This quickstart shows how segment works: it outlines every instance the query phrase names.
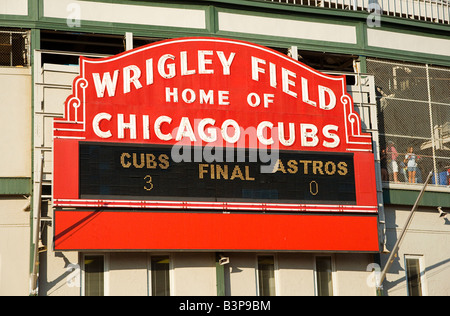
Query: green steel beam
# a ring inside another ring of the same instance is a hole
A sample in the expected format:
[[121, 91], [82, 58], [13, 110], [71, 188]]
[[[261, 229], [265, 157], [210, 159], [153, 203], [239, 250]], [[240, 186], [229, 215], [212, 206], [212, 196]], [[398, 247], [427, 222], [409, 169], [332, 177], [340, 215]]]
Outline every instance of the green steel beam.
[[217, 292], [217, 296], [225, 296], [225, 272], [224, 265], [221, 265], [220, 262], [220, 255], [218, 254], [216, 254], [216, 280]]
[[0, 195], [31, 195], [31, 178], [0, 178]]
[[[413, 205], [417, 197], [417, 191], [411, 190], [401, 189], [383, 189], [383, 198], [385, 204], [400, 205]], [[449, 192], [440, 192], [426, 191], [422, 199], [421, 206], [436, 207], [440, 206], [446, 208], [450, 207], [450, 196]]]

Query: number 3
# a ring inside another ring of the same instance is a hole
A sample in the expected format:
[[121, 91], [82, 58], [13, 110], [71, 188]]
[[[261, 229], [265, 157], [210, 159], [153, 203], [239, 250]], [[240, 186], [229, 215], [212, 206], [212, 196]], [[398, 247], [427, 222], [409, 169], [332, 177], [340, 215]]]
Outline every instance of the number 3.
[[152, 182], [152, 177], [148, 175], [144, 178], [146, 181], [146, 186], [145, 184], [144, 188], [146, 191], [150, 191], [153, 190], [154, 186], [154, 184]]

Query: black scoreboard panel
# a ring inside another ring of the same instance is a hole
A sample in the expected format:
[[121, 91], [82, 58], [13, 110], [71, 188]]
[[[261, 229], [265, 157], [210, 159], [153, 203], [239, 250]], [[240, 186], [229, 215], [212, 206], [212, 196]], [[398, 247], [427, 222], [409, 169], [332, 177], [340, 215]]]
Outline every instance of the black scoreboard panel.
[[260, 151], [252, 149], [237, 149], [219, 148], [213, 149], [205, 147], [122, 144], [107, 144], [80, 142], [79, 149], [79, 190], [81, 199], [115, 199], [167, 201], [185, 201], [279, 203], [303, 204], [307, 203], [322, 204], [356, 204], [355, 179], [353, 153], [298, 152], [292, 151]]

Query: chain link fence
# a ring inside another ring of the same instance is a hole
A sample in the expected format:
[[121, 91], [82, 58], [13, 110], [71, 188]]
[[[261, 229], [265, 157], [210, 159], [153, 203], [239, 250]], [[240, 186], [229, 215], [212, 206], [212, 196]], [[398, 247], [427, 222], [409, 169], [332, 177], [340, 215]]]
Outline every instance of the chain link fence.
[[450, 69], [434, 67], [427, 65], [396, 62], [374, 59], [367, 59], [367, 72], [374, 75], [377, 92], [377, 101], [380, 136], [380, 144], [382, 151], [382, 172], [384, 181], [411, 183], [423, 183], [429, 172], [433, 172], [432, 184], [446, 186], [450, 186]]
[[28, 32], [20, 31], [4, 30], [0, 29], [0, 67], [23, 67], [29, 65], [29, 39]]

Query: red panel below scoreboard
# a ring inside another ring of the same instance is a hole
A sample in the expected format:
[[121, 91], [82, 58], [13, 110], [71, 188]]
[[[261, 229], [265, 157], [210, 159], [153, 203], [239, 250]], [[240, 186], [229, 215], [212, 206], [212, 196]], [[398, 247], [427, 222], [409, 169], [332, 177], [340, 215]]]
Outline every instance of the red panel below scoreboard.
[[347, 251], [378, 252], [377, 216], [329, 215], [231, 214], [193, 213], [128, 212], [85, 211], [55, 211], [55, 250], [189, 250], [229, 250], [252, 251], [256, 250], [285, 251]]

